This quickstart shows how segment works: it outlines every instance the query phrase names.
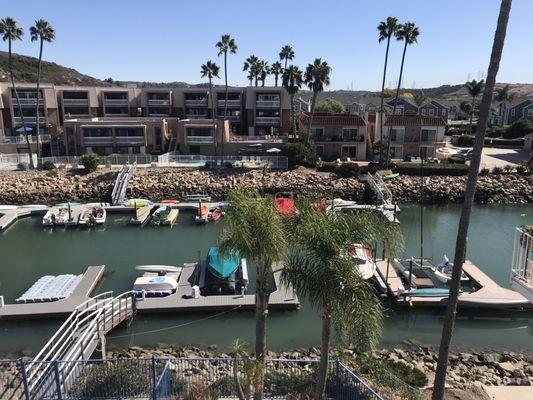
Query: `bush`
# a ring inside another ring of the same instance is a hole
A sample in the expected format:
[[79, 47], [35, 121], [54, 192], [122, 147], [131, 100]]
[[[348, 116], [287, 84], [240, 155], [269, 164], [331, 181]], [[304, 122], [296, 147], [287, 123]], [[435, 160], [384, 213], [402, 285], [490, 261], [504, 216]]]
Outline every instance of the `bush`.
[[504, 172], [510, 174], [508, 173], [512, 173], [514, 169], [514, 166], [509, 164], [503, 167]]
[[85, 170], [86, 173], [90, 173], [96, 171], [97, 168], [101, 161], [99, 155], [94, 153], [90, 154], [86, 154], [80, 157], [79, 162], [84, 166]]
[[474, 136], [472, 135], [462, 134], [458, 139], [458, 145], [464, 147], [472, 147], [474, 143]]
[[533, 125], [525, 117], [513, 123], [510, 127], [508, 127], [503, 134], [503, 137], [507, 139], [522, 138], [527, 134], [533, 131]]
[[329, 162], [323, 161], [317, 165], [317, 170], [323, 172], [336, 172], [337, 168], [337, 163], [333, 162]]
[[489, 174], [490, 172], [490, 170], [488, 168], [484, 167], [480, 170], [479, 175], [481, 176], [485, 176]]
[[349, 178], [358, 176], [360, 171], [360, 168], [358, 164], [353, 162], [343, 162], [337, 167], [336, 172], [338, 175], [344, 178]]
[[386, 366], [388, 370], [410, 386], [419, 388], [424, 386], [428, 384], [428, 379], [426, 375], [422, 371], [415, 367], [413, 367], [402, 362], [387, 361]]
[[47, 171], [45, 175], [48, 177], [50, 177], [54, 178], [58, 177], [58, 175], [57, 171], [53, 170], [48, 170], [50, 171]]
[[45, 170], [49, 171], [54, 169], [56, 168], [54, 163], [51, 161], [45, 161], [42, 165], [42, 169]]
[[490, 138], [486, 138], [485, 140], [485, 144], [496, 146], [508, 146], [519, 147], [523, 147], [524, 142], [524, 138], [508, 139], [496, 138], [492, 139]]
[[295, 142], [293, 143], [288, 143], [285, 147], [285, 152], [288, 158], [288, 162], [289, 166], [303, 165], [307, 163], [312, 154], [312, 148], [310, 144], [299, 142]]
[[[468, 174], [469, 166], [464, 164], [448, 163], [446, 164], [442, 163], [440, 164], [424, 164], [423, 172], [424, 176], [441, 175], [460, 176]], [[420, 176], [420, 163], [398, 163], [396, 167], [396, 172], [401, 174], [406, 175]]]
[[524, 166], [522, 165], [520, 165], [516, 167], [516, 172], [521, 175], [527, 175], [528, 173], [528, 169]]
[[26, 171], [30, 168], [29, 167], [28, 163], [24, 162], [19, 162], [17, 165], [17, 169], [21, 171]]
[[[379, 163], [377, 162], [370, 162], [368, 165], [368, 172], [371, 174], [375, 174], [379, 169]], [[394, 163], [389, 163], [389, 167], [392, 169], [392, 164]], [[395, 168], [395, 165], [394, 166]]]
[[501, 167], [495, 166], [492, 170], [492, 174], [501, 174], [503, 173], [503, 169]]

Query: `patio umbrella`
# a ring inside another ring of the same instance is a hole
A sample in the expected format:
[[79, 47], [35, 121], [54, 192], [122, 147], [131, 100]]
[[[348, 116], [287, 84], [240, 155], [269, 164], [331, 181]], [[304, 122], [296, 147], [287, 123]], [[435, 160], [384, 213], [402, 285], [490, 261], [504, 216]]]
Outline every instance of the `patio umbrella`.
[[18, 132], [31, 132], [33, 129], [29, 127], [23, 126], [15, 130]]
[[278, 148], [274, 148], [276, 147], [272, 148], [269, 149], [265, 151], [268, 153], [277, 153], [282, 152], [282, 150]]

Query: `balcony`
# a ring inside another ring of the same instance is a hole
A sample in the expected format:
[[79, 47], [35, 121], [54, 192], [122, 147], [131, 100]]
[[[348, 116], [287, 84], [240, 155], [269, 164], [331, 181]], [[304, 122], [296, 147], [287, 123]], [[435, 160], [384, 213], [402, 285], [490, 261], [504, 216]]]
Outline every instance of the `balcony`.
[[186, 138], [187, 144], [214, 144], [214, 137], [210, 136], [187, 136]]
[[239, 115], [227, 115], [225, 118], [223, 114], [222, 115], [218, 115], [217, 119], [223, 120], [225, 119], [229, 121], [236, 122], [240, 122], [241, 120], [241, 116]]
[[186, 119], [206, 119], [208, 117], [207, 114], [187, 114], [185, 115]]
[[[227, 102], [227, 107], [240, 107], [241, 105], [241, 100], [239, 99], [228, 99]], [[225, 106], [225, 102], [222, 98], [222, 100], [219, 99], [217, 103], [219, 108]]]
[[288, 139], [286, 136], [262, 135], [264, 136], [241, 136], [235, 135], [230, 137], [229, 142], [236, 143], [244, 142], [247, 143], [287, 143]]
[[187, 100], [186, 98], [185, 102], [185, 106], [200, 107], [207, 107], [207, 99], [201, 99]]
[[117, 144], [121, 144], [140, 145], [145, 145], [145, 140], [144, 136], [118, 136], [114, 138]]
[[[20, 135], [16, 136], [0, 136], [0, 145], [7, 144], [15, 144], [26, 143], [26, 136], [24, 135]], [[48, 134], [41, 134], [43, 135], [39, 135], [39, 138], [42, 143], [51, 141], [51, 136]], [[36, 142], [36, 135], [28, 135], [28, 141], [31, 143]]]
[[344, 137], [336, 135], [331, 136], [323, 135], [318, 135], [313, 138], [315, 142], [322, 142], [320, 143], [327, 142], [364, 142], [366, 138], [362, 135], [348, 137]]
[[63, 102], [64, 107], [73, 106], [71, 107], [77, 106], [84, 107], [88, 107], [89, 103], [88, 99], [71, 99], [65, 98], [64, 97]]
[[[37, 117], [31, 116], [25, 116], [24, 119], [24, 123], [27, 124], [31, 124], [35, 125], [37, 122]], [[22, 124], [22, 117], [14, 117], [15, 124], [19, 125]], [[42, 116], [44, 117], [39, 117], [39, 124], [42, 125], [46, 123], [46, 117]]]
[[271, 125], [280, 124], [281, 118], [279, 117], [259, 117], [259, 116], [255, 118], [256, 125], [257, 124], [264, 124]]
[[256, 107], [259, 108], [279, 108], [280, 106], [280, 101], [278, 100], [257, 100], [256, 103]]
[[[37, 105], [37, 98], [28, 98], [20, 97], [18, 103], [16, 97], [13, 97], [13, 104], [18, 107], [19, 103], [21, 107], [36, 107]], [[44, 101], [41, 97], [39, 100], [39, 105], [42, 106], [44, 105]]]
[[104, 104], [105, 106], [114, 107], [127, 106], [130, 104], [129, 103], [128, 99], [104, 99]]
[[170, 100], [168, 99], [148, 99], [148, 105], [151, 106], [169, 106], [170, 104]]
[[113, 137], [111, 136], [103, 136], [101, 137], [84, 137], [83, 139], [84, 145], [113, 145]]

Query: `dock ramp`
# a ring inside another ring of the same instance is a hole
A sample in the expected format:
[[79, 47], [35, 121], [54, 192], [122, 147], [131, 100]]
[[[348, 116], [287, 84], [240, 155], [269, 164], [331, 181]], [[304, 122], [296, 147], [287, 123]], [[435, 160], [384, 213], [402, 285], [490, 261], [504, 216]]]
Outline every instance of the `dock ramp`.
[[112, 205], [116, 205], [120, 204], [125, 200], [127, 188], [132, 177], [133, 177], [137, 164], [135, 161], [133, 164], [126, 164], [122, 166], [117, 176], [111, 197], [112, 199]]
[[390, 207], [394, 208], [393, 202], [393, 198], [392, 194], [379, 174], [373, 174], [367, 173], [367, 181], [370, 187], [374, 192], [377, 198], [378, 204], [386, 207]]

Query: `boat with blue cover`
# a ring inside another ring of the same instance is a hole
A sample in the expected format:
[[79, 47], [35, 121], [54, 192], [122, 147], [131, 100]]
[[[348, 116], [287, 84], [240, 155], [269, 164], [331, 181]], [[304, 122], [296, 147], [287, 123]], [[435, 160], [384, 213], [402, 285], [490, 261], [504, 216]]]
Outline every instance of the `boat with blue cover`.
[[246, 260], [241, 258], [239, 252], [234, 252], [225, 257], [220, 254], [218, 247], [211, 247], [208, 252], [204, 267], [205, 271], [203, 275], [203, 282], [201, 282], [201, 289], [204, 294], [243, 294], [246, 292], [248, 283], [248, 274]]

